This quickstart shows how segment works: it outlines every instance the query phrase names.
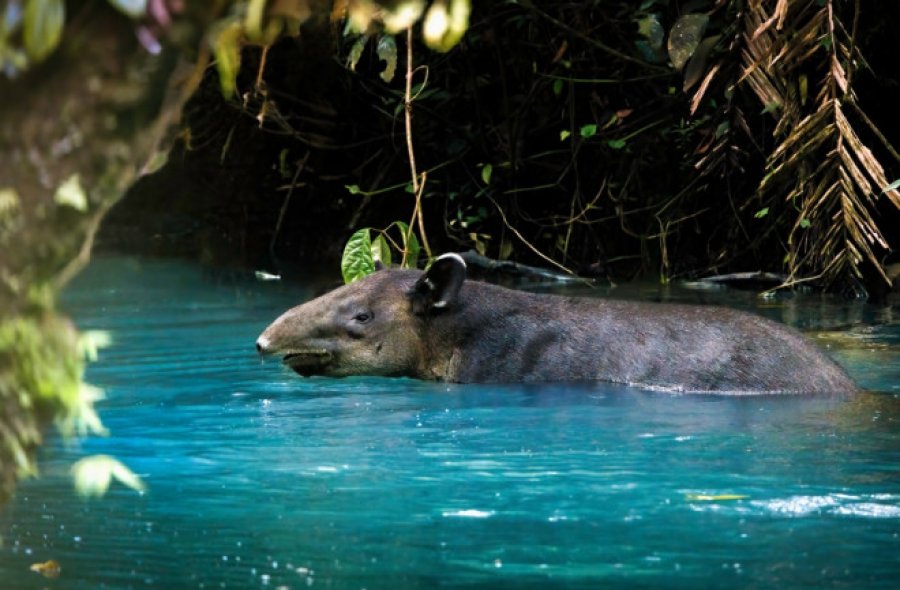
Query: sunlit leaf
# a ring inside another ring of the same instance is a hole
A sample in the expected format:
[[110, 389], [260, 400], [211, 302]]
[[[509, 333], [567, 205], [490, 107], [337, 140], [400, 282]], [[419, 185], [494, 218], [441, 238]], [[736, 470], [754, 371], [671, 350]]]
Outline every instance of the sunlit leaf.
[[251, 42], [258, 43], [262, 42], [263, 34], [262, 25], [265, 7], [268, 0], [250, 0], [247, 2], [244, 29], [248, 38]]
[[382, 234], [380, 234], [371, 241], [371, 250], [374, 267], [374, 262], [379, 261], [386, 266], [390, 266], [392, 262], [392, 258], [390, 246], [388, 242]]
[[370, 228], [363, 228], [355, 232], [350, 238], [345, 246], [342, 256], [341, 265], [342, 276], [346, 284], [351, 283], [372, 273], [375, 269], [370, 232]]
[[364, 34], [356, 39], [352, 46], [347, 59], [347, 67], [354, 72], [361, 57], [369, 38]]
[[560, 132], [560, 141], [564, 141], [565, 140], [569, 137], [571, 136], [571, 132], [568, 130], [563, 130], [561, 131]]
[[799, 224], [801, 228], [806, 229], [810, 227], [811, 223], [810, 219], [806, 218], [802, 218], [804, 219], [801, 219]]
[[424, 0], [402, 0], [395, 2], [392, 7], [382, 6], [381, 17], [387, 31], [393, 34], [408, 29], [419, 19], [423, 12], [425, 4]]
[[23, 22], [23, 39], [25, 49], [29, 57], [36, 61], [40, 61], [46, 58], [59, 44], [65, 20], [65, 0], [28, 0], [26, 4]]
[[113, 479], [117, 480], [124, 485], [136, 491], [141, 492], [145, 491], [146, 487], [142, 480], [127, 467], [115, 458], [108, 455], [95, 455], [80, 460], [73, 465], [71, 469], [76, 491], [82, 498], [101, 497], [106, 493]]
[[231, 98], [235, 92], [237, 75], [240, 67], [240, 41], [242, 33], [241, 23], [231, 20], [221, 25], [212, 40], [212, 48], [215, 56], [221, 91], [226, 99]]
[[748, 499], [750, 496], [737, 494], [718, 494], [714, 495], [704, 494], [686, 494], [686, 500], [692, 502], [706, 502], [729, 501], [734, 501]]
[[88, 201], [84, 189], [81, 184], [79, 174], [73, 174], [60, 185], [55, 192], [54, 199], [57, 204], [61, 206], [68, 206], [82, 212], [88, 210]]
[[692, 55], [699, 44], [706, 29], [709, 19], [707, 14], [685, 14], [677, 19], [669, 33], [668, 46], [669, 57], [675, 69], [680, 71]]
[[760, 219], [766, 216], [769, 212], [769, 209], [770, 208], [766, 207], [759, 210], [754, 214], [754, 218]]
[[2, 188], [0, 191], [0, 223], [11, 218], [18, 211], [20, 204], [20, 198], [15, 188]]
[[111, 333], [107, 331], [97, 330], [89, 330], [80, 333], [78, 343], [79, 348], [84, 358], [90, 362], [95, 362], [98, 357], [98, 351], [111, 345], [112, 341]]
[[135, 20], [138, 19], [146, 14], [147, 6], [147, 0], [108, 0], [109, 3], [121, 12]]
[[50, 579], [54, 579], [59, 577], [61, 570], [59, 563], [52, 559], [44, 562], [31, 564], [29, 570]]
[[345, 185], [345, 187], [351, 195], [352, 194], [362, 194], [363, 192], [361, 188], [357, 185], [353, 184], [355, 185]]
[[882, 193], [886, 193], [893, 190], [897, 189], [900, 185], [900, 179], [898, 179], [883, 188]]
[[397, 48], [395, 39], [393, 35], [383, 35], [379, 37], [376, 50], [378, 57], [386, 62], [385, 69], [381, 72], [380, 77], [386, 82], [390, 82], [393, 78], [396, 72], [398, 58], [397, 55]]
[[423, 37], [426, 43], [430, 48], [440, 52], [446, 52], [456, 45], [461, 39], [468, 27], [471, 8], [470, 0], [449, 0], [449, 5], [446, 0], [435, 0], [426, 14], [423, 25]]

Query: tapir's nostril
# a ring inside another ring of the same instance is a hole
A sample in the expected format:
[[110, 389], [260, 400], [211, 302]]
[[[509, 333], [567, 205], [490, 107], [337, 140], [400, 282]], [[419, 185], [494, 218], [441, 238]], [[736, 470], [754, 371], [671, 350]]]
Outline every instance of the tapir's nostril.
[[261, 336], [256, 342], [256, 349], [259, 354], [267, 354], [268, 350], [269, 343], [267, 339]]

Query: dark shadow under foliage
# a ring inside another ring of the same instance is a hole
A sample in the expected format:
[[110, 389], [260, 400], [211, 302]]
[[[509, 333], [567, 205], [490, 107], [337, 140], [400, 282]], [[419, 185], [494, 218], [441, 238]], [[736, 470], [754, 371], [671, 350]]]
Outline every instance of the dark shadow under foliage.
[[[419, 170], [427, 172], [423, 203], [427, 237], [435, 251], [476, 249], [491, 257], [547, 265], [545, 257], [582, 274], [628, 278], [647, 273], [669, 278], [745, 270], [782, 270], [798, 209], [777, 195], [758, 193], [768, 157], [780, 140], [772, 135], [776, 123], [756, 96], [738, 84], [742, 65], [729, 57], [739, 53], [741, 2], [696, 2], [693, 11], [711, 14], [705, 36], [713, 41], [692, 75], [672, 69], [663, 46], [648, 45], [646, 23], [658, 23], [667, 32], [686, 7], [663, 0], [636, 5], [629, 2], [475, 2], [470, 29], [461, 45], [444, 55], [416, 46], [417, 83], [428, 81], [414, 102], [414, 140]], [[286, 263], [336, 266], [345, 240], [359, 227], [383, 228], [396, 219], [409, 221], [413, 208], [403, 124], [403, 59], [390, 83], [378, 77], [384, 66], [370, 40], [354, 72], [344, 65], [351, 43], [333, 23], [309, 21], [297, 39], [283, 39], [268, 50], [259, 85], [260, 48], [245, 48], [237, 98], [223, 102], [212, 67], [185, 110], [182, 135], [163, 170], [141, 180], [107, 218], [100, 245], [165, 253], [187, 253], [211, 260], [279, 270]], [[893, 50], [886, 12], [899, 13], [892, 5], [861, 20], [855, 43], [876, 70], [858, 69], [857, 99], [889, 141], [899, 137], [889, 105], [897, 103], [898, 81], [888, 58]], [[883, 199], [872, 208], [887, 244], [897, 244], [898, 209]], [[721, 68], [692, 115], [690, 102], [699, 79], [717, 63]], [[897, 164], [872, 140], [872, 147], [896, 178]], [[881, 280], [864, 261], [859, 265], [870, 284]], [[876, 246], [874, 256], [889, 263], [888, 249]], [[853, 3], [845, 2], [845, 23], [853, 19]], [[839, 283], [860, 288], [848, 273]], [[697, 77], [685, 93], [685, 77]], [[406, 53], [398, 37], [399, 55]]]

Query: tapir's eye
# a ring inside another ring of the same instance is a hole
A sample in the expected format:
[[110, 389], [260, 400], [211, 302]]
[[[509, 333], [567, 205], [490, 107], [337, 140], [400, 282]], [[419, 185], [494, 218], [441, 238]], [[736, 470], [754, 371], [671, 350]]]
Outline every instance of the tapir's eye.
[[371, 312], [359, 312], [354, 316], [354, 320], [360, 323], [366, 323], [370, 321], [373, 317]]

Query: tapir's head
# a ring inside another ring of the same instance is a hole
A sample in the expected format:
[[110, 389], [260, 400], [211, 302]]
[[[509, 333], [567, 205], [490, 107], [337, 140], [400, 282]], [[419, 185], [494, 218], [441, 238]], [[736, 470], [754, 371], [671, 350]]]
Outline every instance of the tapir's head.
[[429, 315], [443, 313], [454, 306], [466, 275], [465, 264], [458, 254], [446, 254], [436, 259], [427, 272], [382, 270], [289, 310], [275, 320], [257, 339], [256, 346], [260, 354], [281, 355], [284, 363], [300, 375], [348, 376], [353, 375], [420, 376], [428, 354], [423, 336], [424, 321]]

